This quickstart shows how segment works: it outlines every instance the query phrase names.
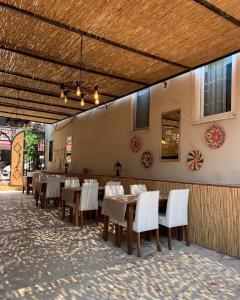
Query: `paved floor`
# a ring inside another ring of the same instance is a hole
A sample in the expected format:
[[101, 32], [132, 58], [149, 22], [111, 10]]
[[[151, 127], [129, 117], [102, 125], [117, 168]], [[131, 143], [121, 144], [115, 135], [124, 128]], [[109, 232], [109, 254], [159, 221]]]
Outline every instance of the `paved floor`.
[[219, 254], [215, 252], [196, 246], [186, 247], [183, 242], [173, 241], [174, 249], [168, 252], [165, 238], [161, 238], [162, 253], [155, 252], [155, 242], [143, 241], [143, 258], [137, 258], [135, 254], [131, 256], [126, 255], [126, 242], [120, 249], [113, 246], [112, 238], [107, 244], [101, 237], [101, 226], [85, 226], [81, 229], [70, 225], [67, 221], [63, 222], [59, 219], [57, 211], [52, 209], [46, 211], [36, 208], [32, 197], [23, 195], [17, 192], [0, 193], [0, 299], [69, 299], [73, 300], [80, 299], [208, 299], [240, 299], [240, 260]]

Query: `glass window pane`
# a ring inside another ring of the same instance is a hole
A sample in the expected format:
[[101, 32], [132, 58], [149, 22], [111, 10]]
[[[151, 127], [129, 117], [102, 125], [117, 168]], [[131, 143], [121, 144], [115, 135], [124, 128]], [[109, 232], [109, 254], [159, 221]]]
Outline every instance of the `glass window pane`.
[[231, 97], [232, 75], [232, 57], [228, 57], [226, 58], [208, 65], [204, 67], [204, 116], [205, 116], [231, 111]]
[[149, 119], [150, 99], [150, 92], [149, 88], [144, 90], [137, 93], [137, 98], [135, 102], [135, 124], [134, 129], [148, 128], [149, 126]]

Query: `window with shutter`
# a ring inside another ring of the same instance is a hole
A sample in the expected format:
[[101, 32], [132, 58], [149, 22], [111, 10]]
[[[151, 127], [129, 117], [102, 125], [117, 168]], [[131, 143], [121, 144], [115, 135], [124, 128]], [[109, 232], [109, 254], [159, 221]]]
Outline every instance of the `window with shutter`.
[[232, 77], [232, 57], [228, 57], [203, 67], [203, 80], [202, 78], [203, 88], [202, 98], [203, 102], [202, 104], [203, 110], [203, 117], [227, 112], [231, 111]]
[[139, 91], [137, 94], [137, 96], [134, 103], [134, 130], [142, 129], [146, 129], [149, 128], [149, 122], [150, 102], [150, 89], [144, 89], [146, 90]]

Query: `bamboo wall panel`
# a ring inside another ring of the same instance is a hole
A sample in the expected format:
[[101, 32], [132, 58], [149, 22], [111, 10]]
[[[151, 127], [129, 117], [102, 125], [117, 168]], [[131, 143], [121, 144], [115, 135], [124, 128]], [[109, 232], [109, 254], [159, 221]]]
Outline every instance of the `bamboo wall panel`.
[[189, 207], [189, 235], [191, 243], [199, 245], [231, 256], [240, 257], [240, 187], [229, 187], [212, 185], [196, 184], [172, 182], [146, 179], [138, 179], [122, 177], [116, 177], [96, 175], [80, 175], [79, 177], [82, 182], [84, 178], [96, 178], [100, 185], [105, 185], [107, 181], [116, 181], [120, 180], [124, 187], [125, 193], [129, 193], [129, 185], [139, 183], [146, 184], [148, 190], [160, 190], [160, 192], [167, 192], [172, 189], [178, 189], [187, 188], [190, 190]]

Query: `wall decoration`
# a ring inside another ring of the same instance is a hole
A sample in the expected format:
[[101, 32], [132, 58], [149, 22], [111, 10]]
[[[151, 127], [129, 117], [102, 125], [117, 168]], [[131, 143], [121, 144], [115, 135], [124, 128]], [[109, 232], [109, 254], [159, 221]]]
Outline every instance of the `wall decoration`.
[[213, 149], [216, 149], [222, 146], [225, 141], [225, 133], [222, 127], [214, 125], [213, 125], [207, 129], [205, 133], [205, 139], [209, 147]]
[[135, 136], [134, 135], [131, 139], [130, 147], [131, 147], [132, 152], [136, 153], [140, 151], [141, 147], [141, 139], [139, 137]]
[[199, 170], [203, 165], [204, 160], [203, 157], [202, 153], [198, 150], [192, 150], [192, 151], [188, 153], [187, 160], [187, 164], [188, 168], [194, 171]]
[[143, 152], [141, 160], [142, 163], [145, 168], [149, 168], [152, 165], [153, 161], [153, 155], [148, 151], [144, 151], [146, 152]]

